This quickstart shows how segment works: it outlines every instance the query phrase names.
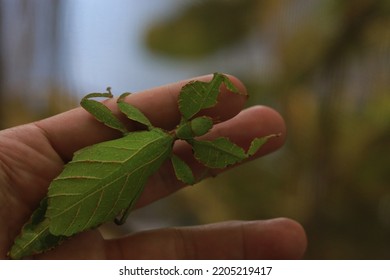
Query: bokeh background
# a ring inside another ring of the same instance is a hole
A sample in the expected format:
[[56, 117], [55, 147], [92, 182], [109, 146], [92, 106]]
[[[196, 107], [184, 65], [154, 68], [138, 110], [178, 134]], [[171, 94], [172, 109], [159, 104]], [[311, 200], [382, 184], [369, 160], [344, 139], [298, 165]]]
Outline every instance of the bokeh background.
[[248, 105], [263, 104], [274, 107], [284, 116], [288, 129], [288, 139], [284, 148], [273, 154], [187, 189], [142, 209], [133, 212], [126, 227], [118, 228], [108, 225], [101, 230], [111, 236], [132, 231], [172, 225], [194, 225], [233, 219], [264, 219], [283, 216], [295, 219], [305, 226], [309, 241], [306, 259], [390, 259], [390, 0], [189, 0], [185, 1], [167, 0], [143, 1], [127, 0], [0, 0], [0, 128], [3, 129], [49, 116], [77, 106], [79, 100], [85, 93], [104, 90], [109, 84], [117, 94], [126, 91], [138, 91], [171, 82], [217, 71], [234, 74], [245, 83], [251, 96]]

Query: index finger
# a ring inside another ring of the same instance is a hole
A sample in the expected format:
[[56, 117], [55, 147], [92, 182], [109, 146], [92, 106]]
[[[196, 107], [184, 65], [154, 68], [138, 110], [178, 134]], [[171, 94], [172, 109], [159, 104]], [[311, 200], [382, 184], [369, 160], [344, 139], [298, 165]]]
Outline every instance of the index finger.
[[[86, 146], [120, 137], [120, 133], [108, 127], [94, 119], [90, 114], [80, 107], [55, 116], [36, 122], [36, 125], [42, 129], [53, 147], [62, 158], [66, 162], [70, 160], [74, 152]], [[153, 125], [166, 129], [172, 129], [180, 122], [180, 114], [178, 108], [177, 102], [181, 87], [191, 80], [186, 80], [144, 91], [127, 97], [126, 101], [138, 108], [149, 118]], [[204, 113], [222, 121], [231, 118], [240, 112], [243, 107], [246, 100], [246, 89], [238, 79], [232, 76], [228, 76], [242, 94], [236, 94], [230, 93], [225, 87], [221, 87], [218, 105]], [[122, 120], [126, 122], [131, 131], [136, 129], [132, 123], [124, 118], [119, 111], [114, 100], [109, 99], [104, 103]], [[213, 75], [209, 75], [195, 78], [197, 80], [207, 81], [211, 79]]]

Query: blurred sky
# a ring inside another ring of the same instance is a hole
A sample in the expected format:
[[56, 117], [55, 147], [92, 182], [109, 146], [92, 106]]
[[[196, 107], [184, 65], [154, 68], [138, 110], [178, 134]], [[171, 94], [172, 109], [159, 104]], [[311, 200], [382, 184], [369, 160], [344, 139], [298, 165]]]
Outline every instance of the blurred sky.
[[168, 15], [180, 6], [175, 0], [165, 0], [153, 1], [152, 6], [150, 1], [135, 1], [117, 0], [103, 1], [85, 0], [81, 1], [75, 0], [66, 1], [64, 29], [66, 46], [64, 55], [66, 68], [68, 69], [71, 82], [78, 94], [83, 95], [87, 92], [98, 91], [104, 91], [107, 86], [112, 86], [114, 95], [127, 91], [137, 91], [186, 78], [192, 77], [195, 73], [193, 67], [189, 66], [184, 63], [170, 61], [153, 55], [146, 50], [142, 43], [145, 28], [151, 23]]
[[[181, 9], [187, 8], [188, 4], [195, 5], [202, 3], [197, 1], [157, 0], [153, 1], [119, 0], [68, 0], [60, 2], [60, 29], [53, 25], [53, 6], [48, 5], [46, 1], [38, 1], [23, 8], [20, 1], [4, 0], [5, 8], [1, 15], [4, 25], [2, 30], [4, 38], [3, 45], [5, 55], [3, 63], [7, 69], [6, 84], [15, 92], [25, 92], [25, 87], [28, 86], [32, 104], [39, 107], [42, 102], [36, 97], [41, 93], [47, 92], [48, 85], [62, 86], [66, 90], [79, 97], [91, 92], [103, 92], [107, 86], [111, 86], [115, 95], [128, 91], [136, 92], [164, 84], [215, 72], [225, 72], [241, 77], [250, 73], [259, 77], [271, 77], [275, 66], [275, 60], [272, 54], [272, 42], [267, 34], [250, 36], [234, 44], [202, 58], [190, 59], [174, 59], [151, 53], [143, 42], [149, 27], [181, 13]], [[22, 21], [16, 19], [24, 17]], [[53, 36], [53, 31], [58, 34]]]

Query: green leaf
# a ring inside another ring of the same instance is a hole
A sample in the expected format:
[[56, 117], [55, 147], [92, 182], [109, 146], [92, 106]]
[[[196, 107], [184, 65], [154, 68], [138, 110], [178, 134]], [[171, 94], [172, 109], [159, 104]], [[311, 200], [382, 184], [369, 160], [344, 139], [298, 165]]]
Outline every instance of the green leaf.
[[242, 148], [238, 146], [226, 138], [222, 137], [211, 141], [201, 141], [195, 140], [191, 141], [194, 152], [194, 155], [196, 159], [208, 167], [213, 168], [224, 168], [228, 166], [239, 162], [248, 157], [247, 156]]
[[173, 154], [172, 155], [171, 160], [177, 178], [186, 184], [191, 185], [195, 184], [195, 179], [191, 169], [190, 168], [186, 163], [177, 156]]
[[51, 183], [48, 193], [48, 208], [45, 216], [50, 220], [50, 232], [55, 235], [71, 236], [76, 233], [98, 226], [104, 222], [112, 220], [123, 210], [132, 207], [140, 195], [149, 176], [154, 173], [171, 154], [173, 140], [172, 136], [157, 128], [150, 131], [134, 132], [122, 138], [97, 144], [84, 149], [76, 154], [71, 162], [66, 165], [62, 173]]
[[203, 109], [209, 108], [215, 106], [217, 103], [217, 98], [219, 94], [221, 84], [224, 83], [230, 91], [238, 93], [238, 91], [228, 78], [224, 75], [216, 72], [210, 82], [194, 81], [188, 83], [182, 87], [179, 97], [179, 109], [183, 117], [188, 120], [192, 118], [196, 114]]
[[123, 93], [118, 99], [117, 104], [118, 102], [118, 106], [123, 113], [131, 120], [138, 122], [145, 125], [150, 129], [153, 127], [149, 120], [139, 109], [128, 103], [124, 102], [124, 98], [129, 95], [131, 94], [129, 93]]

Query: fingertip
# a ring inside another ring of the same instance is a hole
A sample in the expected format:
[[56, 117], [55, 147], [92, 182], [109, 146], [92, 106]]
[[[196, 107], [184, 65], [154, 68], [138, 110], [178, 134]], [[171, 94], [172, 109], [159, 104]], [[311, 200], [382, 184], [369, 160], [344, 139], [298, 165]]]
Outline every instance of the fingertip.
[[214, 126], [212, 133], [208, 135], [212, 138], [223, 136], [227, 136], [234, 142], [245, 149], [248, 149], [253, 139], [267, 136], [275, 134], [279, 136], [271, 139], [258, 151], [252, 159], [272, 152], [280, 148], [285, 143], [286, 135], [286, 127], [283, 117], [275, 110], [265, 106], [257, 105], [241, 111], [237, 116], [227, 121]]
[[286, 140], [287, 133], [285, 121], [278, 111], [272, 108], [265, 106], [256, 106], [252, 109], [255, 116], [262, 116], [257, 119], [257, 123], [256, 127], [258, 135], [262, 136], [271, 135], [278, 135], [267, 143], [267, 148], [263, 150], [267, 153], [273, 152], [283, 146]]
[[247, 95], [247, 90], [245, 86], [241, 80], [235, 76], [229, 74], [225, 74], [234, 85], [242, 95]]
[[307, 238], [306, 233], [302, 225], [296, 221], [288, 218], [278, 218], [273, 221], [280, 229], [281, 234], [285, 237], [280, 239], [282, 240], [280, 247], [284, 249], [282, 251], [287, 259], [300, 259], [304, 256], [307, 246]]
[[[227, 74], [223, 74], [228, 77], [231, 83], [237, 88], [238, 92], [233, 92], [228, 89], [224, 84], [222, 84], [218, 98], [218, 103], [211, 108], [200, 111], [200, 115], [205, 115], [209, 116], [215, 120], [216, 122], [220, 122], [228, 120], [236, 116], [243, 109], [248, 98], [246, 87], [244, 85], [237, 77]], [[207, 81], [212, 80], [213, 74], [209, 74], [195, 79], [202, 81]]]
[[[247, 90], [245, 86], [241, 80], [235, 76], [230, 74], [224, 73], [222, 74], [229, 78], [230, 82], [237, 88], [238, 92], [242, 95], [247, 95]], [[200, 76], [183, 81], [181, 83], [198, 80], [199, 81], [210, 81], [213, 77], [214, 74], [208, 74], [206, 75]]]
[[258, 221], [250, 223], [247, 230], [247, 235], [252, 235], [247, 238], [246, 251], [248, 259], [254, 259], [258, 258], [263, 259], [301, 259], [304, 255], [307, 245], [307, 239], [305, 231], [301, 224], [291, 219], [285, 218], [279, 218], [263, 221]]

